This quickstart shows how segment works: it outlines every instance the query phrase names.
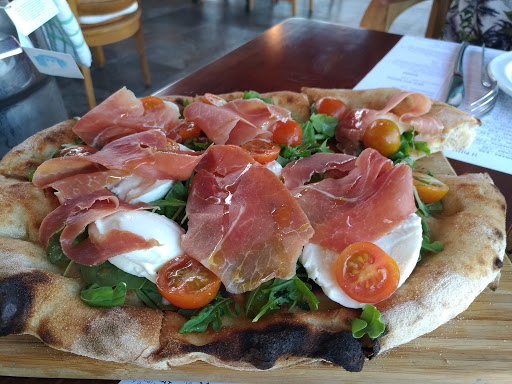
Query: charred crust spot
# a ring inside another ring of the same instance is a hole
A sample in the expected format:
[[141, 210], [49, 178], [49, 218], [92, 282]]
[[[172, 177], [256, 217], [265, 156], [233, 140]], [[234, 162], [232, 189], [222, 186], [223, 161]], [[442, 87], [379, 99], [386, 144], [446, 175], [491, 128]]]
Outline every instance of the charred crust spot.
[[493, 232], [495, 236], [500, 242], [504, 240], [505, 236], [503, 232], [497, 228], [494, 228]]
[[501, 208], [503, 212], [506, 212], [506, 205], [504, 202], [502, 205], [501, 203]]
[[[315, 359], [321, 359], [341, 366], [348, 371], [355, 372], [361, 371], [366, 357], [360, 340], [354, 339], [350, 331], [344, 331], [336, 333], [318, 330], [314, 331], [304, 326], [285, 323], [271, 325], [261, 330], [246, 330], [232, 334], [227, 340], [223, 340], [200, 346], [181, 344], [178, 351], [173, 350], [174, 353], [185, 353], [200, 352], [215, 356], [221, 360], [230, 361], [246, 361], [258, 369], [265, 370], [272, 368], [279, 358], [300, 357], [307, 357]], [[373, 343], [377, 345], [365, 347], [371, 350], [371, 355], [375, 356], [379, 349], [378, 343]]]
[[180, 97], [178, 98], [177, 98], [173, 101], [177, 104], [182, 108], [184, 108], [184, 105], [185, 99], [184, 99]]
[[503, 261], [499, 258], [497, 257], [494, 261], [494, 263], [493, 263], [496, 268], [501, 269], [503, 266]]
[[33, 288], [39, 284], [46, 282], [49, 278], [39, 270], [34, 270], [27, 273], [10, 276], [0, 282], [0, 336], [12, 334], [21, 334], [24, 330], [25, 322], [31, 308], [33, 300]]
[[39, 325], [37, 335], [38, 333], [39, 338], [45, 343], [50, 345], [54, 345], [55, 343], [55, 338], [52, 333], [50, 329], [52, 328], [48, 327], [47, 322], [46, 320], [42, 320]]

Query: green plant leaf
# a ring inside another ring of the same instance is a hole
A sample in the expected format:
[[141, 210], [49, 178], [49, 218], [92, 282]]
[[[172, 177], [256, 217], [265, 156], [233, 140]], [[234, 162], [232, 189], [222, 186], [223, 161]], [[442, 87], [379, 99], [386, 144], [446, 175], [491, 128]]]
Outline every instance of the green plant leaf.
[[357, 338], [361, 338], [366, 334], [368, 334], [370, 338], [375, 339], [383, 333], [385, 329], [385, 323], [381, 321], [381, 315], [379, 311], [374, 306], [366, 303], [363, 307], [363, 310], [359, 319], [350, 319], [352, 330], [353, 337]]
[[[179, 332], [181, 334], [195, 332], [201, 333], [206, 331], [211, 323], [213, 331], [217, 332], [222, 328], [222, 316], [225, 316], [233, 318], [240, 314], [240, 306], [230, 298], [224, 298], [219, 292], [212, 302], [201, 309], [195, 311], [185, 310], [177, 311], [190, 319], [182, 326]], [[232, 306], [234, 310], [231, 309]]]
[[125, 283], [121, 283], [114, 287], [101, 287], [96, 284], [94, 284], [86, 288], [81, 291], [81, 297], [84, 302], [89, 305], [95, 307], [109, 307], [123, 305], [126, 297], [127, 288]]

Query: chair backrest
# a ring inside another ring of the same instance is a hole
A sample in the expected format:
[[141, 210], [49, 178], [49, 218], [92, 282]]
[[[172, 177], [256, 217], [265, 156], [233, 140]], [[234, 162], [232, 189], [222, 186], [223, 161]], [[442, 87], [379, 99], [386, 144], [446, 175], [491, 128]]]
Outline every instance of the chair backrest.
[[[373, 30], [382, 31], [388, 31], [395, 19], [404, 11], [414, 5], [425, 0], [409, 0], [383, 5], [378, 0], [372, 0], [366, 10], [360, 23], [360, 27]], [[433, 0], [433, 3], [426, 32], [425, 36], [431, 38], [441, 38], [447, 13], [450, 6], [451, 0]]]

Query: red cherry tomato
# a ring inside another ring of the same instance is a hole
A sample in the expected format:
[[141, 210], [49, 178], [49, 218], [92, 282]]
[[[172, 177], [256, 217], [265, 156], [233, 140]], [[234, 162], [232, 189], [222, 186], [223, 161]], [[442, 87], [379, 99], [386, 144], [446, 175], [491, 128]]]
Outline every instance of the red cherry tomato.
[[199, 138], [201, 133], [201, 129], [193, 122], [185, 120], [180, 120], [177, 126], [173, 127], [177, 134], [181, 137], [180, 143], [184, 143], [188, 140], [192, 138]]
[[290, 119], [285, 121], [278, 121], [272, 126], [270, 130], [273, 134], [272, 140], [276, 143], [285, 145], [294, 146], [298, 145], [302, 143], [302, 137], [303, 133], [300, 124], [294, 120]]
[[339, 285], [348, 296], [361, 303], [377, 303], [387, 298], [397, 289], [400, 278], [400, 273], [396, 262], [379, 247], [373, 243], [365, 242], [361, 242], [352, 244], [343, 250], [336, 261], [335, 268], [335, 274]]
[[227, 102], [227, 101], [218, 96], [215, 95], [210, 93], [206, 93], [203, 97], [202, 101], [204, 103], [220, 107], [221, 106], [225, 105]]
[[59, 151], [55, 156], [58, 157], [84, 156], [87, 156], [95, 153], [99, 150], [98, 149], [94, 147], [86, 145], [76, 145], [74, 146], [68, 147]]
[[449, 188], [446, 184], [431, 176], [417, 172], [413, 172], [413, 182], [416, 189], [418, 193], [419, 198], [423, 203], [428, 204], [434, 203], [442, 199], [446, 194], [449, 190]]
[[163, 100], [155, 96], [148, 96], [140, 98], [140, 100], [142, 103], [145, 111], [146, 111], [154, 107], [164, 103]]
[[253, 159], [261, 164], [266, 164], [274, 160], [276, 160], [280, 152], [281, 148], [278, 144], [269, 140], [263, 139], [255, 139], [248, 142], [241, 146], [244, 149], [249, 152]]
[[387, 119], [377, 119], [370, 124], [366, 130], [363, 137], [363, 143], [366, 148], [371, 148], [375, 149], [384, 156], [388, 157], [397, 152], [400, 146], [401, 138], [400, 131], [396, 123]]
[[186, 255], [181, 255], [170, 260], [159, 269], [157, 276], [156, 285], [162, 296], [172, 304], [181, 308], [188, 309], [196, 309], [204, 306], [214, 299], [220, 287], [221, 281], [216, 275], [194, 259]]
[[361, 126], [363, 117], [368, 113], [368, 110], [362, 109], [352, 109], [342, 118], [338, 125], [339, 128], [348, 129], [357, 129]]
[[348, 112], [348, 108], [344, 102], [338, 99], [330, 97], [324, 97], [317, 101], [315, 107], [318, 114], [324, 114], [338, 118], [340, 121]]

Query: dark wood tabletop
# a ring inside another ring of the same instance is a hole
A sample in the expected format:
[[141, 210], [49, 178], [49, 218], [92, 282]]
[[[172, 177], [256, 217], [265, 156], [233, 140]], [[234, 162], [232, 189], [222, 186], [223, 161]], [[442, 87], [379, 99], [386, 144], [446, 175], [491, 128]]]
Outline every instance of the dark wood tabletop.
[[[330, 88], [353, 88], [384, 56], [400, 39], [399, 35], [349, 28], [337, 25], [303, 19], [294, 18], [277, 25], [255, 39], [179, 81], [160, 90], [156, 95], [193, 95], [207, 92], [224, 93], [241, 90], [256, 90], [262, 92], [281, 90], [299, 91], [302, 86]], [[449, 160], [457, 173], [488, 172], [498, 187], [506, 197], [508, 205], [512, 205], [512, 176], [461, 162]], [[2, 377], [0, 383], [50, 384], [84, 384], [90, 381], [75, 379], [45, 379]], [[510, 210], [507, 210], [507, 229], [512, 219]], [[114, 383], [118, 381], [108, 381], [97, 380], [93, 382]]]

